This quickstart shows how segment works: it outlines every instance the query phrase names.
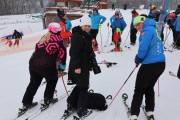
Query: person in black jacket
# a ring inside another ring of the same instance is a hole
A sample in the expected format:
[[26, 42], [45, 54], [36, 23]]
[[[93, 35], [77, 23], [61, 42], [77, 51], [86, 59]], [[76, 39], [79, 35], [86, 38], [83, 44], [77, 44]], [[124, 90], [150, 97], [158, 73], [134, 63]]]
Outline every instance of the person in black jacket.
[[21, 33], [16, 30], [14, 30], [14, 32], [12, 36], [13, 39], [15, 39], [15, 43], [13, 45], [15, 46], [16, 44], [19, 48], [19, 40], [23, 38], [22, 37]]
[[41, 109], [46, 109], [49, 105], [49, 104], [58, 100], [57, 98], [53, 98], [54, 93], [55, 89], [58, 79], [58, 71], [63, 72], [66, 66], [66, 47], [64, 44], [63, 40], [60, 35], [61, 27], [58, 23], [50, 23], [48, 26], [48, 33], [42, 37], [40, 41], [36, 44], [35, 50], [32, 55], [29, 61], [30, 82], [27, 88], [22, 101], [23, 105], [19, 112], [20, 113], [27, 111], [28, 109], [37, 104], [37, 102], [33, 102], [33, 98], [37, 91], [44, 77], [46, 79], [47, 85], [46, 83], [46, 88], [44, 94], [44, 101], [41, 105]]
[[[93, 52], [92, 45], [92, 38], [90, 34], [89, 33], [91, 25], [91, 20], [88, 16], [84, 16], [81, 20], [80, 26], [77, 26], [72, 29], [72, 35], [70, 51], [69, 50], [70, 59], [68, 75], [68, 85], [77, 84], [68, 98], [67, 101], [67, 110], [65, 110], [69, 112], [73, 110], [73, 109], [77, 109], [77, 113], [80, 119], [86, 116], [89, 112], [87, 109], [87, 96], [89, 85], [89, 80], [90, 74], [89, 72], [91, 68], [91, 59], [94, 58], [95, 58], [95, 53]], [[63, 113], [66, 114], [66, 113], [67, 112]]]

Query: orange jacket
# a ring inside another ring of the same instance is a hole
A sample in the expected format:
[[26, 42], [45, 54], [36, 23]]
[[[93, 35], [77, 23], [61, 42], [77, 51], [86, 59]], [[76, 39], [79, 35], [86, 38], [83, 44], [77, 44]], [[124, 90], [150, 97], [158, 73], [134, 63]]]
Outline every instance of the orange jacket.
[[65, 39], [71, 36], [72, 35], [71, 32], [66, 32], [66, 26], [64, 22], [60, 21], [61, 22], [57, 22], [61, 25], [62, 29], [60, 33], [60, 36]]

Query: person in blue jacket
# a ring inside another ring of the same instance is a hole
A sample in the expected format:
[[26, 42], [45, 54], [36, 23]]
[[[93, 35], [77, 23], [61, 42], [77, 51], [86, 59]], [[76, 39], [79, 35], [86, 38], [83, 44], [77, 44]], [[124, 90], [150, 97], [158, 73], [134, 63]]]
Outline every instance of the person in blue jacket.
[[110, 26], [112, 30], [112, 41], [111, 45], [114, 45], [113, 35], [114, 33], [114, 29], [112, 28], [112, 24], [115, 19], [115, 15], [113, 15], [110, 19], [110, 23], [111, 25]]
[[137, 16], [134, 20], [133, 24], [140, 33], [139, 41], [139, 45], [138, 52], [135, 58], [136, 68], [140, 63], [143, 65], [141, 65], [137, 74], [133, 99], [131, 105], [131, 113], [130, 120], [137, 120], [138, 116], [140, 112], [140, 108], [142, 103], [143, 97], [145, 94], [145, 109], [146, 113], [149, 118], [150, 119], [154, 120], [154, 116], [153, 113], [155, 106], [154, 86], [158, 79], [164, 71], [165, 69], [165, 57], [164, 53], [163, 44], [159, 36], [158, 35], [156, 27], [156, 23], [154, 20], [147, 18], [143, 16]]
[[[67, 18], [65, 22], [66, 22], [66, 32], [70, 32], [71, 28], [72, 30], [72, 25], [71, 21]], [[71, 44], [70, 43], [70, 38], [71, 37], [67, 38], [66, 42], [69, 43], [67, 45]]]
[[157, 9], [155, 5], [151, 5], [150, 7], [150, 11], [148, 17], [149, 18], [154, 19], [157, 23], [159, 20], [160, 13], [157, 11]]
[[112, 28], [114, 29], [113, 38], [113, 39], [115, 43], [115, 48], [111, 51], [118, 51], [116, 52], [121, 51], [120, 46], [121, 39], [121, 35], [123, 31], [127, 25], [123, 18], [121, 13], [120, 10], [117, 10], [115, 13], [115, 19], [112, 24]]
[[175, 11], [175, 16], [176, 14], [177, 18], [174, 24], [175, 30], [175, 40], [176, 48], [179, 49], [180, 49], [180, 9], [178, 9]]
[[92, 41], [93, 43], [93, 50], [96, 51], [98, 50], [98, 44], [96, 38], [97, 35], [99, 30], [99, 26], [100, 28], [102, 23], [103, 25], [104, 21], [105, 23], [106, 17], [103, 16], [98, 13], [98, 9], [96, 8], [93, 9], [93, 14], [91, 15], [90, 16], [92, 24], [91, 27], [90, 33], [93, 39]]

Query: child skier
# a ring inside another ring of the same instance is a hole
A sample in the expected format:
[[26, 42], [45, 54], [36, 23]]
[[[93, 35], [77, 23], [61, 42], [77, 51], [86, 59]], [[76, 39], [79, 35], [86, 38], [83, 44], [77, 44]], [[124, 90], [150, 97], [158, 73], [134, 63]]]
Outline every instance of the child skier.
[[135, 45], [136, 41], [136, 37], [137, 39], [136, 35], [137, 31], [133, 24], [134, 18], [138, 16], [139, 14], [135, 9], [134, 7], [132, 11], [131, 10], [132, 15], [132, 19], [130, 29], [130, 43], [131, 45]]
[[112, 30], [112, 41], [111, 45], [114, 45], [113, 35], [114, 33], [114, 29], [112, 28], [112, 24], [115, 19], [115, 15], [113, 15], [110, 19], [110, 23], [111, 25], [110, 26]]
[[112, 24], [112, 26], [113, 30], [114, 28], [113, 39], [115, 43], [115, 47], [112, 51], [118, 52], [121, 51], [120, 46], [121, 40], [121, 36], [123, 31], [127, 25], [123, 18], [121, 13], [120, 10], [117, 10], [115, 13], [115, 19]]
[[92, 37], [93, 46], [93, 50], [96, 51], [98, 50], [98, 44], [96, 38], [97, 35], [99, 30], [99, 26], [100, 28], [102, 23], [103, 25], [104, 21], [105, 23], [106, 17], [103, 16], [98, 13], [98, 9], [96, 8], [93, 9], [93, 14], [91, 15], [90, 16], [92, 24], [91, 27], [90, 33]]
[[13, 43], [12, 44], [11, 38], [10, 40], [7, 36], [6, 39], [8, 41], [4, 44], [8, 44], [9, 47], [11, 47]]

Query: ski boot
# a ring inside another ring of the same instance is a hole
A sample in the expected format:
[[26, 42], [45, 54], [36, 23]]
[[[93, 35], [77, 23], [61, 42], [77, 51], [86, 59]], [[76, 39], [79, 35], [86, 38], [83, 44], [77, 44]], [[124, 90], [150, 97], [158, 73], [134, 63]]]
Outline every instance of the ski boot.
[[130, 118], [130, 120], [137, 120], [138, 116], [137, 118], [137, 115], [131, 115]]
[[41, 111], [42, 111], [48, 108], [50, 104], [53, 104], [57, 102], [58, 100], [58, 98], [49, 99], [45, 98], [43, 103], [41, 103], [41, 108], [40, 106]]
[[24, 114], [30, 109], [34, 107], [39, 103], [37, 102], [35, 102], [31, 104], [24, 104], [22, 108], [19, 108], [18, 114], [18, 118], [19, 117]]
[[154, 117], [153, 112], [151, 111], [150, 111], [146, 112], [146, 113], [148, 120], [155, 120]]
[[70, 104], [67, 105], [67, 110], [65, 110], [63, 115], [61, 119], [65, 120], [65, 119], [71, 115], [76, 109]]
[[136, 43], [131, 42], [130, 45], [134, 46]]

